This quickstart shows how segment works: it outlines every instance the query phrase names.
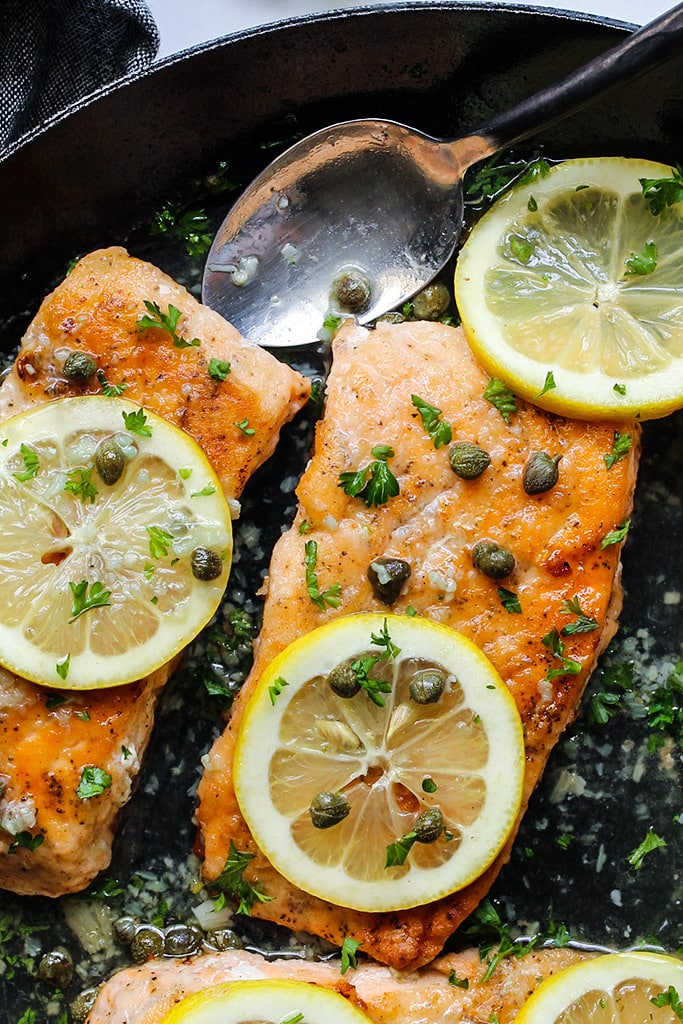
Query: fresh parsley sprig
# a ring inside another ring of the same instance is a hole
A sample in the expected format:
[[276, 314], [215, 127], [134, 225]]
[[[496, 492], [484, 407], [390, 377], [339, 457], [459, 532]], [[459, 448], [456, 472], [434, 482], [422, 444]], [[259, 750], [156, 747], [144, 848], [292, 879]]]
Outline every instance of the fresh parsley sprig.
[[387, 460], [394, 456], [394, 449], [387, 445], [376, 445], [371, 449], [371, 453], [375, 460], [357, 471], [345, 471], [339, 474], [339, 485], [347, 495], [362, 498], [367, 507], [378, 507], [400, 493], [399, 483], [387, 464]]
[[252, 908], [256, 902], [264, 903], [269, 901], [273, 898], [264, 893], [258, 883], [253, 885], [244, 879], [243, 875], [247, 866], [254, 858], [255, 854], [239, 851], [231, 838], [228, 855], [223, 870], [210, 887], [219, 891], [219, 895], [215, 901], [216, 909], [221, 909], [225, 904], [226, 896], [237, 903], [236, 912], [245, 915], [250, 915]]
[[316, 569], [318, 553], [317, 541], [312, 540], [305, 543], [304, 550], [306, 582], [308, 594], [313, 604], [322, 611], [327, 607], [338, 608], [341, 602], [341, 584], [337, 582], [334, 583], [324, 591], [320, 591]]
[[180, 335], [176, 329], [183, 312], [173, 305], [169, 304], [167, 314], [162, 311], [158, 303], [144, 300], [144, 304], [148, 315], [141, 317], [136, 323], [136, 331], [139, 333], [149, 329], [159, 329], [168, 333], [171, 337], [174, 347], [181, 349], [192, 347], [198, 347], [201, 343], [199, 339], [195, 338], [187, 340]]
[[627, 457], [632, 447], [632, 438], [630, 434], [614, 431], [613, 439], [613, 443], [611, 451], [603, 456], [608, 471], [618, 462]]
[[591, 632], [599, 628], [599, 625], [596, 619], [586, 614], [582, 609], [579, 602], [578, 595], [564, 602], [560, 610], [563, 614], [576, 615], [577, 617], [574, 621], [563, 626], [560, 632], [562, 636], [569, 636], [577, 634]]
[[558, 678], [564, 675], [572, 675], [581, 673], [582, 666], [579, 662], [564, 656], [565, 646], [556, 627], [553, 627], [550, 632], [542, 638], [542, 642], [555, 658], [561, 662], [561, 668], [553, 669], [549, 669], [546, 675], [546, 679], [551, 680]]
[[655, 216], [663, 214], [668, 208], [683, 200], [683, 169], [677, 163], [672, 169], [671, 177], [654, 179], [639, 178], [643, 196], [647, 201], [651, 213]]
[[95, 608], [110, 606], [111, 590], [105, 590], [103, 583], [97, 581], [93, 582], [88, 593], [88, 583], [85, 579], [77, 583], [69, 581], [69, 586], [72, 592], [73, 601], [69, 623], [73, 623], [80, 615]]
[[412, 393], [411, 400], [413, 405], [419, 412], [424, 429], [433, 442], [435, 450], [449, 444], [452, 438], [452, 429], [450, 423], [442, 419], [442, 410], [432, 405], [417, 395]]

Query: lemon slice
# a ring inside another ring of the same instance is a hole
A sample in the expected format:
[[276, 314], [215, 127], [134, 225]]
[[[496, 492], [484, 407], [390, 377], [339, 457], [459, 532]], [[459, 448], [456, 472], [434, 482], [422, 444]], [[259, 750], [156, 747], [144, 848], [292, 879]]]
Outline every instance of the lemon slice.
[[460, 254], [455, 275], [456, 300], [468, 341], [483, 366], [517, 393], [551, 412], [593, 419], [655, 418], [683, 406], [683, 287], [680, 270], [683, 253], [683, 201], [654, 216], [643, 193], [640, 179], [672, 179], [672, 168], [643, 160], [604, 158], [567, 161], [552, 168], [546, 176], [518, 186], [495, 203], [473, 229]]
[[248, 1024], [334, 1024], [369, 1024], [369, 1018], [339, 993], [309, 983], [284, 980], [259, 979], [212, 986], [185, 998], [164, 1017], [161, 1024]]
[[520, 717], [512, 696], [485, 656], [468, 640], [448, 627], [424, 619], [393, 615], [361, 614], [339, 618], [294, 641], [265, 669], [247, 705], [236, 742], [234, 777], [237, 799], [254, 838], [270, 862], [297, 887], [338, 905], [366, 911], [385, 911], [424, 904], [461, 888], [480, 875], [496, 856], [513, 827], [520, 805], [524, 767], [524, 750]]
[[516, 1024], [599, 1024], [680, 1024], [683, 993], [683, 961], [668, 956], [638, 952], [610, 954], [576, 964], [543, 981], [526, 1003], [516, 1018]]
[[18, 675], [49, 686], [85, 689], [116, 685], [144, 677], [178, 653], [214, 614], [225, 588], [230, 566], [232, 539], [229, 509], [216, 477], [199, 447], [188, 435], [162, 419], [121, 399], [92, 396], [54, 400], [0, 424], [0, 663]]

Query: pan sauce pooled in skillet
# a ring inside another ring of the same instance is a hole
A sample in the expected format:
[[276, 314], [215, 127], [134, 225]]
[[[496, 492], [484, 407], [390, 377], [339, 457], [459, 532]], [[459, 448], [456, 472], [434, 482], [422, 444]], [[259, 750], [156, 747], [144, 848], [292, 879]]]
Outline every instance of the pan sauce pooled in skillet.
[[[276, 872], [257, 849], [240, 814], [232, 783], [233, 750], [244, 708], [264, 666], [290, 642], [336, 616], [367, 610], [382, 611], [387, 605], [374, 591], [367, 569], [380, 558], [398, 559], [411, 569], [391, 610], [422, 614], [458, 629], [480, 646], [512, 691], [525, 726], [526, 768], [524, 807], [563, 728], [572, 720], [596, 658], [615, 631], [620, 606], [618, 529], [630, 513], [639, 451], [639, 428], [632, 423], [615, 425], [633, 441], [627, 454], [610, 465], [615, 427], [551, 417], [524, 403], [504, 416], [483, 396], [489, 380], [474, 360], [460, 330], [433, 323], [379, 324], [372, 332], [347, 323], [335, 337], [324, 419], [318, 424], [315, 454], [297, 489], [300, 506], [293, 526], [276, 544], [270, 568], [263, 624], [252, 672], [234, 706], [231, 721], [206, 758], [198, 812], [206, 880], [218, 879], [233, 847], [255, 855], [244, 875], [270, 899], [254, 901], [251, 914], [324, 937], [339, 946], [351, 934], [371, 957], [403, 970], [429, 962], [488, 890], [510, 852], [512, 837], [489, 869], [466, 888], [429, 905], [396, 912], [370, 913], [334, 906], [297, 889]], [[433, 444], [439, 422], [450, 424], [453, 442], [472, 442], [490, 455], [491, 465], [473, 479], [465, 479], [451, 468], [448, 445]], [[524, 466], [536, 450], [562, 456], [557, 483], [541, 494], [527, 494], [523, 485]], [[320, 592], [336, 588], [333, 603], [312, 599], [305, 545], [316, 544], [315, 578]], [[366, 489], [372, 459], [390, 469], [394, 483], [373, 492]], [[561, 633], [579, 614], [598, 624], [588, 632]]]
[[[211, 461], [234, 511], [246, 480], [273, 451], [281, 428], [308, 399], [309, 381], [248, 341], [218, 315], [198, 303], [187, 291], [152, 265], [130, 257], [122, 248], [111, 248], [84, 256], [52, 294], [45, 299], [25, 335], [17, 358], [0, 391], [0, 415], [2, 419], [42, 402], [65, 395], [116, 392], [170, 420], [195, 438]], [[58, 895], [80, 891], [109, 863], [118, 810], [128, 801], [152, 729], [156, 700], [179, 660], [175, 658], [146, 678], [126, 686], [80, 694], [46, 689], [0, 670], [0, 887], [22, 894]], [[105, 782], [86, 798], [78, 790], [84, 768], [102, 771]], [[141, 329], [146, 317], [162, 324]]]

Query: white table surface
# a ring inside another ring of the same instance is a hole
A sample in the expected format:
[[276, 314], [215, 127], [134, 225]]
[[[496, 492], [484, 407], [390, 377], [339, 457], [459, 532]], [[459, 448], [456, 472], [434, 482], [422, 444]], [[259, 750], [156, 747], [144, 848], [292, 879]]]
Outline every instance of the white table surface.
[[[387, 0], [146, 0], [160, 30], [161, 40], [159, 59], [207, 41], [254, 26], [321, 12], [343, 9], [361, 5], [370, 6]], [[518, 6], [567, 10], [593, 14], [632, 24], [641, 24], [654, 18], [674, 5], [672, 0], [523, 0]], [[485, 6], [489, 0], [474, 0]], [[410, 0], [418, 5], [422, 0]]]

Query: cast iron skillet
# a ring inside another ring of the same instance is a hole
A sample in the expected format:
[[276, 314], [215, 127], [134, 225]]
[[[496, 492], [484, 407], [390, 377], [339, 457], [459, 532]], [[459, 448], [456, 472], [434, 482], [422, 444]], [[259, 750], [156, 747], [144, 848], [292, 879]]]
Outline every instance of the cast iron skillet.
[[[512, 7], [426, 2], [349, 10], [246, 32], [181, 55], [82, 103], [0, 157], [0, 344], [10, 354], [44, 293], [61, 278], [71, 258], [98, 246], [120, 243], [197, 286], [202, 262], [189, 260], [178, 240], [149, 236], [149, 221], [165, 200], [207, 200], [217, 222], [230, 197], [212, 194], [206, 183], [225, 160], [230, 178], [244, 185], [268, 161], [272, 146], [340, 119], [373, 116], [402, 120], [434, 135], [456, 137], [612, 45], [627, 27], [589, 17]], [[619, 642], [606, 668], [636, 659], [635, 715], [618, 712], [602, 728], [589, 724], [590, 695], [616, 689], [612, 676], [597, 672], [578, 721], [554, 755], [528, 813], [512, 858], [491, 894], [502, 915], [528, 932], [562, 922], [578, 940], [619, 947], [649, 939], [675, 950], [682, 942], [680, 902], [681, 825], [672, 823], [680, 811], [680, 749], [674, 745], [670, 761], [646, 753], [647, 726], [639, 657], [661, 672], [681, 657], [683, 634], [674, 594], [683, 591], [683, 558], [681, 522], [682, 435], [680, 415], [647, 426], [637, 502], [624, 559], [625, 604]], [[166, 854], [183, 866], [192, 848], [192, 792], [198, 762], [220, 725], [217, 707], [208, 702], [197, 715], [201, 682], [186, 671], [169, 684], [138, 791], [123, 815], [110, 873], [127, 889], [134, 874], [149, 889]], [[617, 154], [677, 162], [683, 152], [683, 55], [599, 101], [532, 142], [553, 158]], [[243, 519], [262, 526], [262, 557], [236, 561], [232, 587], [246, 591], [248, 604], [258, 618], [257, 588], [272, 544], [293, 509], [293, 495], [280, 482], [303, 467], [311, 432], [302, 423], [287, 431], [277, 454], [246, 489]], [[31, 956], [64, 943], [77, 959], [84, 954], [62, 916], [66, 903], [1, 895], [0, 920], [52, 926], [32, 936]], [[21, 967], [0, 977], [0, 1024], [14, 1024], [25, 1010], [53, 992]], [[667, 850], [654, 852], [637, 872], [626, 859], [650, 827], [668, 841]], [[237, 923], [248, 945], [263, 947], [286, 941], [276, 930], [246, 919]], [[169, 902], [168, 920], [189, 918], [180, 883], [157, 899]], [[90, 955], [89, 981], [97, 982], [113, 965], [108, 955]], [[17, 937], [1, 945], [0, 956], [26, 952]], [[124, 896], [111, 900], [113, 917], [129, 908]], [[79, 990], [77, 981], [67, 991], [67, 1002]]]

